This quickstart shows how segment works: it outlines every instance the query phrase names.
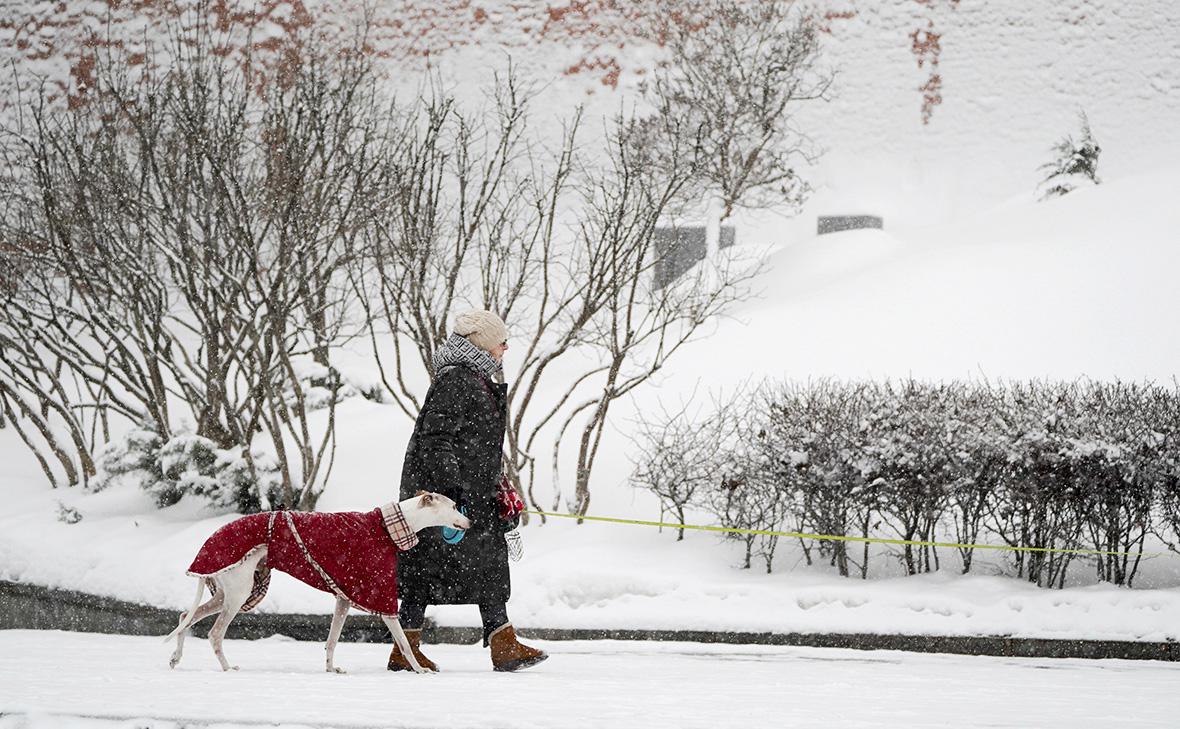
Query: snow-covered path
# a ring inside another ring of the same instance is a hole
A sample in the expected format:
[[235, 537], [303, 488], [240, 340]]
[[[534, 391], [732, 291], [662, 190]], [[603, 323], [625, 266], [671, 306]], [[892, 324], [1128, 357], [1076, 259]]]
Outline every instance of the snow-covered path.
[[336, 659], [349, 675], [326, 675], [321, 644], [275, 639], [227, 642], [226, 654], [241, 671], [220, 673], [206, 641], [190, 639], [183, 664], [174, 671], [166, 668], [170, 649], [157, 639], [44, 631], [0, 631], [0, 729], [63, 727], [174, 729], [181, 726], [488, 727], [725, 727], [729, 726], [884, 727], [1175, 727], [1180, 718], [1180, 663], [992, 658], [804, 648], [627, 642], [549, 642], [542, 646], [553, 654], [549, 662], [520, 674], [493, 674], [485, 650], [478, 646], [432, 645], [428, 652], [446, 672], [427, 676], [391, 674], [383, 669], [387, 648], [370, 644], [341, 644]]

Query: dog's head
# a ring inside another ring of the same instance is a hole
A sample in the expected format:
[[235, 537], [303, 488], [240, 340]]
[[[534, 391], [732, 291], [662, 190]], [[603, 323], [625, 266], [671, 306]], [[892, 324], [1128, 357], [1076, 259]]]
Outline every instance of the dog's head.
[[415, 497], [418, 509], [427, 516], [427, 526], [443, 526], [455, 529], [466, 530], [471, 527], [471, 521], [457, 510], [455, 502], [446, 496], [436, 493], [424, 491], [418, 491]]

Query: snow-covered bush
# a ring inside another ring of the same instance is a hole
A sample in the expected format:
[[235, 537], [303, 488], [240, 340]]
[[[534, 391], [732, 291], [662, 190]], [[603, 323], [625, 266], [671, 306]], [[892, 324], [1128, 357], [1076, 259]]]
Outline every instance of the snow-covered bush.
[[[948, 386], [931, 386], [909, 381], [895, 387], [890, 383], [874, 384], [862, 390], [867, 409], [861, 426], [866, 442], [861, 453], [863, 478], [876, 484], [876, 509], [896, 538], [909, 541], [932, 541], [949, 503], [956, 476], [953, 472], [956, 431], [945, 422], [956, 391]], [[909, 575], [938, 569], [938, 552], [930, 546], [902, 545], [899, 557]]]
[[[662, 498], [709, 511], [722, 526], [858, 538], [863, 537], [953, 543], [963, 572], [972, 570], [975, 544], [990, 543], [1022, 548], [1003, 553], [1009, 573], [1042, 586], [1063, 587], [1069, 568], [1079, 562], [1092, 565], [1099, 580], [1128, 585], [1133, 582], [1148, 534], [1153, 532], [1180, 552], [1180, 390], [1126, 383], [843, 383], [824, 381], [769, 386], [723, 405], [731, 413], [743, 413], [725, 430], [735, 437], [709, 439], [711, 449], [694, 445], [706, 428], [676, 420], [648, 436], [668, 458], [649, 461], [641, 485], [658, 484]], [[870, 549], [838, 539], [802, 540], [803, 557], [811, 565], [814, 551], [842, 574], [868, 576]], [[909, 574], [941, 569], [947, 547], [907, 544], [889, 548]], [[758, 553], [771, 569], [776, 537], [740, 535], [746, 546], [745, 566]], [[691, 451], [695, 482], [706, 487], [675, 491], [687, 484], [682, 467]], [[1054, 550], [1099, 550], [1117, 554], [1083, 555]]]
[[1088, 186], [1101, 183], [1097, 173], [1098, 160], [1101, 150], [1094, 138], [1087, 118], [1084, 112], [1080, 112], [1080, 138], [1075, 142], [1072, 136], [1067, 136], [1052, 147], [1055, 158], [1039, 168], [1047, 174], [1041, 183], [1042, 200], [1067, 194], [1081, 186]]
[[96, 492], [114, 485], [129, 483], [145, 489], [162, 478], [157, 459], [162, 443], [158, 433], [146, 426], [141, 425], [130, 430], [121, 438], [112, 440], [106, 443], [95, 457], [97, 473], [89, 483], [89, 488]]
[[213, 441], [189, 432], [175, 434], [166, 441], [146, 428], [136, 428], [123, 438], [108, 443], [96, 460], [98, 472], [92, 482], [94, 490], [101, 490], [115, 484], [131, 483], [151, 493], [160, 507], [173, 505], [186, 495], [198, 496], [219, 507], [230, 507], [242, 513], [255, 512], [278, 502], [280, 477], [277, 464], [262, 453], [253, 453], [249, 462], [237, 449], [220, 449]]
[[[780, 502], [795, 505], [790, 517], [797, 530], [833, 536], [867, 536], [879, 485], [863, 455], [865, 443], [863, 387], [821, 380], [805, 386], [790, 384], [764, 390], [768, 404], [765, 426], [757, 429], [764, 477], [776, 482]], [[821, 540], [816, 543], [819, 555], [847, 577], [855, 567], [864, 577], [867, 573], [867, 563], [863, 557], [858, 563], [849, 541]], [[812, 561], [811, 544], [803, 544], [808, 564]]]
[[[336, 404], [350, 398], [359, 396], [375, 402], [384, 402], [380, 384], [365, 386], [359, 385], [351, 381], [333, 367], [327, 367], [314, 362], [309, 362], [299, 368], [297, 381], [306, 411], [322, 410], [333, 405], [333, 396]], [[288, 388], [284, 395], [288, 402], [297, 402], [292, 388]]]
[[[1142, 550], [1151, 526], [1152, 508], [1166, 473], [1160, 466], [1168, 461], [1167, 443], [1161, 431], [1166, 412], [1158, 407], [1161, 401], [1175, 403], [1162, 388], [1117, 383], [1109, 386], [1087, 388], [1082, 394], [1075, 435], [1063, 450], [1080, 487], [1081, 510], [1086, 543], [1099, 550], [1128, 553]], [[1131, 584], [1140, 560], [1128, 554], [1109, 554], [1095, 558], [1098, 579], [1118, 584]]]
[[778, 529], [799, 510], [793, 493], [772, 476], [772, 470], [767, 468], [758, 433], [749, 430], [750, 426], [759, 427], [763, 419], [750, 417], [746, 412], [746, 420], [729, 416], [719, 423], [719, 431], [724, 437], [715, 439], [710, 455], [713, 462], [713, 488], [704, 491], [703, 505], [721, 527], [751, 531], [725, 533], [727, 538], [739, 541], [743, 546], [743, 568], [751, 568], [753, 557], [760, 556], [768, 573], [772, 570], [774, 557], [780, 539], [777, 535], [753, 533]]
[[[1078, 481], [1065, 452], [1076, 423], [1078, 395], [1075, 386], [1034, 384], [1016, 384], [1006, 390], [1002, 404], [1007, 432], [1000, 444], [1009, 467], [997, 483], [988, 526], [990, 533], [1009, 546], [1039, 549], [1081, 549], [1081, 502], [1079, 495], [1084, 485]], [[1061, 586], [1069, 566], [1077, 556], [1071, 553], [1036, 551], [1016, 551], [1008, 553], [1017, 575], [1043, 586]]]

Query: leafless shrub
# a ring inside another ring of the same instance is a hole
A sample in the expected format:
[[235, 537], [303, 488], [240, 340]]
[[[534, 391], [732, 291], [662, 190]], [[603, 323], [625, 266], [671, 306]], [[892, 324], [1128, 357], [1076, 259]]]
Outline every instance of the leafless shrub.
[[[672, 514], [680, 524], [684, 524], [691, 508], [698, 507], [707, 500], [706, 492], [734, 487], [726, 486], [740, 476], [734, 472], [723, 473], [724, 454], [735, 446], [736, 426], [739, 422], [724, 404], [718, 404], [713, 412], [690, 416], [688, 404], [673, 412], [665, 411], [657, 418], [639, 414], [637, 422], [635, 467], [631, 477], [632, 485], [652, 492], [660, 501], [662, 509]], [[684, 539], [684, 529], [678, 529], [677, 542]]]
[[[279, 505], [310, 509], [325, 484], [334, 447], [334, 396], [325, 427], [313, 429], [299, 383], [305, 359], [330, 369], [330, 349], [345, 337], [347, 279], [382, 167], [374, 163], [386, 154], [385, 121], [366, 62], [358, 53], [319, 55], [311, 44], [301, 64], [259, 96], [241, 67], [217, 56], [208, 28], [201, 26], [172, 37], [173, 66], [167, 73], [130, 78], [109, 58], [99, 62], [87, 105], [52, 110], [43, 94], [5, 138], [5, 157], [12, 171], [4, 186], [3, 241], [22, 274], [8, 290], [0, 316], [0, 345], [6, 365], [2, 392], [9, 406], [31, 420], [73, 484], [94, 475], [95, 423], [101, 423], [103, 440], [109, 438], [108, 415], [148, 426], [166, 445], [182, 420], [191, 421], [195, 434], [221, 449], [235, 448], [254, 473], [252, 439], [263, 432], [279, 456], [282, 488], [274, 495], [259, 487], [239, 508]], [[67, 455], [52, 426], [64, 427], [73, 451]]]

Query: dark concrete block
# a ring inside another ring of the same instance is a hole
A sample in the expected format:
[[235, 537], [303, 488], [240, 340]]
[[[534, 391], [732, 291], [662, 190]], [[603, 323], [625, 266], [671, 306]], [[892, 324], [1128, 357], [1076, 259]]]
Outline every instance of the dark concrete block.
[[736, 238], [735, 228], [732, 226], [721, 226], [719, 233], [719, 238], [718, 245], [719, 249], [724, 249], [734, 245]]
[[856, 229], [883, 229], [883, 217], [871, 215], [843, 215], [841, 216], [819, 216], [817, 222], [817, 234], [821, 235], [830, 233]]
[[[707, 250], [707, 241], [706, 228], [702, 226], [671, 226], [656, 228], [654, 237], [656, 261], [654, 269], [655, 287], [661, 288], [672, 282], [705, 257]], [[723, 249], [734, 245], [736, 237], [735, 228], [731, 226], [721, 226], [719, 233], [718, 247]]]
[[706, 252], [706, 236], [704, 227], [656, 227], [654, 240], [656, 260], [654, 270], [655, 286], [660, 289], [672, 282], [704, 257]]

